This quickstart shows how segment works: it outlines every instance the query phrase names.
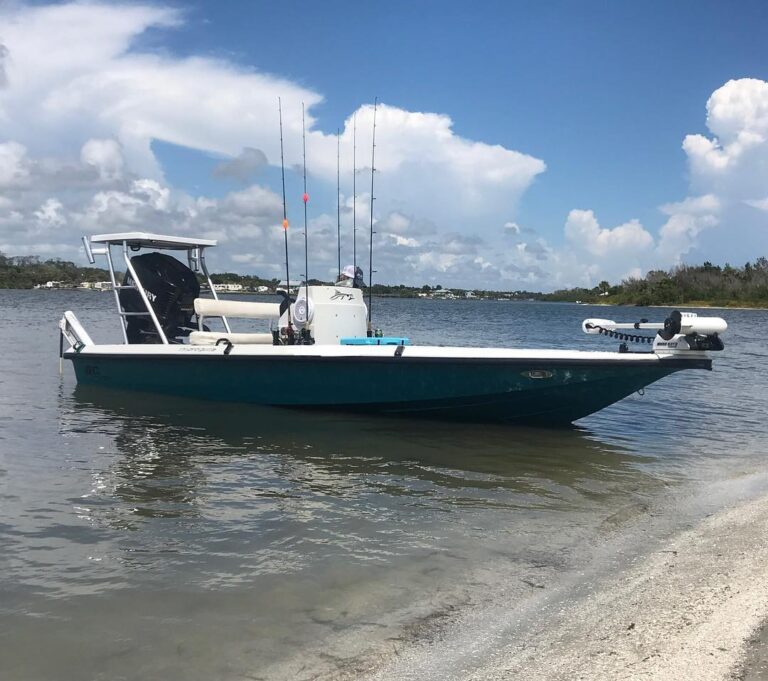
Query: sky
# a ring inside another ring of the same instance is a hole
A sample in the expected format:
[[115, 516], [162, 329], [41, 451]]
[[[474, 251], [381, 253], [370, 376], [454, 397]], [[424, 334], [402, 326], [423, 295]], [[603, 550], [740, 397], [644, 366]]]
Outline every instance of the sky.
[[[368, 268], [373, 104], [377, 97], [374, 223], [374, 282], [506, 290], [546, 290], [616, 281], [684, 263], [742, 264], [768, 253], [768, 3], [691, 1], [628, 3], [588, 0], [577, 2], [227, 2], [0, 2], [0, 251], [11, 256], [33, 254], [82, 261], [81, 234], [140, 230], [219, 239], [208, 261], [214, 270], [282, 278], [284, 271], [278, 96], [282, 102], [291, 273], [329, 280], [337, 271], [337, 129], [339, 135], [342, 266], [353, 261], [353, 221], [358, 264]], [[309, 263], [305, 263], [302, 193], [302, 105], [306, 127]], [[353, 138], [357, 171], [353, 198]]]

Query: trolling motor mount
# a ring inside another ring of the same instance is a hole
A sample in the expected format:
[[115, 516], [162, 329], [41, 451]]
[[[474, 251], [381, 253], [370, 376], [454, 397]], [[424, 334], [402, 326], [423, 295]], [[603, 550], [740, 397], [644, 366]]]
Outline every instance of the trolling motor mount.
[[669, 341], [676, 335], [681, 333], [682, 321], [682, 315], [679, 311], [675, 310], [664, 320], [663, 329], [658, 331], [658, 335], [663, 339]]

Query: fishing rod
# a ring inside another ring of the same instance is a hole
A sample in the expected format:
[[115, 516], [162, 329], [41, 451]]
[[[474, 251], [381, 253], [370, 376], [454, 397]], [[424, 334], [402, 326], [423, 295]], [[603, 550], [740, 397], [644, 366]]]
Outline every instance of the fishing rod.
[[337, 282], [341, 275], [341, 239], [340, 216], [340, 132], [337, 127], [337, 238], [338, 260], [338, 271]]
[[283, 142], [283, 129], [282, 120], [281, 97], [278, 97], [280, 138], [281, 164], [282, 188], [283, 210], [283, 220], [282, 225], [284, 232], [285, 258], [286, 274], [286, 298], [288, 305], [287, 309], [288, 319], [288, 329], [291, 330], [290, 293], [289, 258], [288, 243], [288, 231], [289, 223], [287, 217], [287, 207], [285, 183], [284, 151]]
[[357, 269], [356, 250], [356, 111], [353, 115], [353, 265], [356, 273]]
[[372, 147], [371, 176], [370, 217], [369, 267], [368, 313], [367, 336], [372, 337], [372, 289], [373, 259], [373, 237], [375, 232], [373, 228], [374, 220], [374, 199], [375, 153], [376, 144], [375, 143], [377, 103], [377, 96], [374, 101], [373, 122]]
[[307, 191], [306, 156], [306, 140], [305, 117], [305, 107], [302, 101], [302, 134], [303, 156], [303, 188], [304, 218], [304, 234], [305, 256], [305, 292], [307, 303], [307, 313], [303, 329], [306, 333], [309, 320], [309, 287], [308, 264], [308, 233], [307, 206], [309, 198]]

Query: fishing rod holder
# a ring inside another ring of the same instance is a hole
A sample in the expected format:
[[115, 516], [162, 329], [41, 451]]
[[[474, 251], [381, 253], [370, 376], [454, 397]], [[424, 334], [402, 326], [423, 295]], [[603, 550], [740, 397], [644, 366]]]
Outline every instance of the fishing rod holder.
[[[719, 336], [727, 330], [727, 321], [718, 317], [699, 317], [697, 313], [673, 311], [663, 322], [649, 322], [646, 318], [636, 322], [623, 323], [605, 319], [593, 318], [582, 321], [582, 329], [585, 333], [595, 335], [604, 335], [624, 341], [643, 343], [653, 343], [653, 351], [657, 353], [675, 353], [683, 351], [719, 351], [725, 348]], [[656, 331], [655, 336], [633, 333], [637, 331]]]

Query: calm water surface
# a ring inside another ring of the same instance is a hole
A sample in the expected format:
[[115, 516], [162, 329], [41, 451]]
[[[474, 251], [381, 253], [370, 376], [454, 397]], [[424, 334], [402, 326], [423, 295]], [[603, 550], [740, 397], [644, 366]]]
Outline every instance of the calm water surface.
[[[346, 668], [381, 648], [414, 635], [421, 621], [492, 599], [500, 584], [526, 584], [569, 567], [606, 533], [650, 502], [714, 480], [756, 470], [763, 464], [768, 406], [766, 311], [723, 311], [731, 329], [714, 372], [679, 373], [567, 430], [512, 428], [296, 412], [77, 388], [69, 365], [59, 378], [56, 323], [64, 309], [73, 309], [97, 342], [120, 339], [112, 296], [89, 292], [0, 291], [0, 500], [0, 677], [4, 679], [193, 679], [308, 678]], [[667, 311], [491, 301], [374, 300], [376, 321], [389, 333], [409, 335], [415, 343], [525, 347], [612, 348], [617, 342], [581, 334], [583, 317], [662, 318]]]

